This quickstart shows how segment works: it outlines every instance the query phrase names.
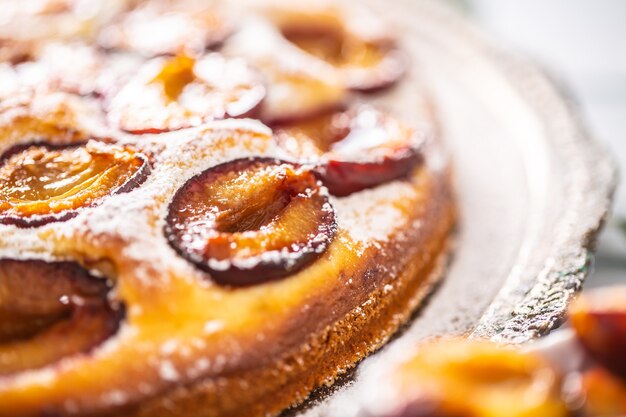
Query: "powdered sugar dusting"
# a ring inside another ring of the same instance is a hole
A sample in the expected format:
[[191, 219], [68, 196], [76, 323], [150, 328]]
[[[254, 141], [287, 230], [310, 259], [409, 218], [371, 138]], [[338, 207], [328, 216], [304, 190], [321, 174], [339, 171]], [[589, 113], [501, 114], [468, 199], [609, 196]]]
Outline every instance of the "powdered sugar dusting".
[[371, 189], [362, 191], [343, 198], [332, 198], [331, 203], [335, 209], [339, 227], [347, 231], [353, 239], [361, 242], [374, 244], [374, 241], [387, 241], [392, 234], [406, 225], [407, 219], [406, 214], [389, 199], [400, 201], [407, 199], [415, 198], [415, 188], [410, 182], [396, 181]]
[[171, 362], [167, 360], [162, 360], [160, 364], [159, 370], [159, 374], [162, 379], [166, 381], [176, 381], [179, 377], [179, 373]]

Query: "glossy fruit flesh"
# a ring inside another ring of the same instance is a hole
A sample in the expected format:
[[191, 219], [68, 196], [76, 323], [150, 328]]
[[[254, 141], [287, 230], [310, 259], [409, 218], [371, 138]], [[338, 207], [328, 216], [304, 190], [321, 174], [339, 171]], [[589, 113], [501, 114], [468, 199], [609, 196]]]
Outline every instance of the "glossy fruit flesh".
[[96, 204], [104, 197], [118, 192], [129, 191], [144, 180], [149, 168], [145, 158], [130, 150], [119, 148], [105, 150], [95, 146], [63, 147], [53, 147], [46, 145], [33, 145], [25, 147], [18, 147], [8, 151], [2, 160], [0, 168], [0, 223], [33, 226], [70, 217], [76, 214], [76, 210]]
[[314, 78], [309, 74], [285, 71], [277, 68], [272, 68], [262, 71], [268, 80], [268, 95], [262, 107], [260, 119], [267, 124], [290, 123], [309, 119], [341, 107], [345, 99], [345, 88], [334, 79]]
[[75, 264], [63, 262], [51, 263], [40, 261], [23, 261], [3, 259], [0, 262], [0, 375], [6, 375], [51, 364], [67, 356], [88, 351], [109, 337], [117, 330], [122, 313], [120, 309], [112, 307], [107, 301], [108, 287], [105, 280], [92, 277], [83, 269]]
[[387, 40], [371, 40], [361, 39], [338, 28], [296, 28], [283, 28], [283, 35], [292, 43], [308, 53], [322, 59], [345, 73], [345, 80], [352, 89], [365, 91], [383, 88], [395, 83], [402, 75], [404, 71], [404, 66], [393, 43]]
[[312, 158], [321, 162], [320, 174], [324, 183], [332, 194], [342, 196], [406, 176], [422, 161], [419, 151], [420, 142], [415, 131], [403, 125], [396, 120], [376, 110], [367, 107], [363, 107], [346, 112], [329, 113], [307, 121], [292, 125], [279, 127], [275, 132], [280, 145], [300, 158]]
[[604, 365], [612, 372], [626, 378], [626, 287], [617, 287], [598, 290], [582, 295], [572, 305], [569, 312], [570, 321], [578, 337], [582, 344], [592, 357]]
[[490, 342], [449, 339], [424, 344], [418, 351], [417, 355], [397, 370], [395, 376], [398, 389], [409, 404], [396, 415], [403, 416], [465, 416], [469, 417], [548, 416], [566, 416], [565, 406], [559, 398], [559, 381], [554, 371], [538, 357], [496, 345]]
[[620, 417], [626, 415], [626, 382], [616, 377], [608, 371], [601, 368], [597, 367], [585, 371], [582, 376], [582, 385], [581, 389], [584, 400], [584, 404], [581, 415], [588, 417]]
[[198, 60], [183, 55], [148, 63], [144, 73], [132, 80], [112, 98], [109, 108], [110, 119], [124, 130], [137, 134], [146, 133], [156, 133], [194, 126], [207, 121], [232, 117], [243, 117], [252, 115], [264, 98], [265, 90], [259, 77], [244, 61], [237, 59], [227, 59], [215, 53]]
[[309, 54], [288, 42], [272, 24], [261, 19], [253, 19], [244, 26], [226, 42], [224, 49], [226, 54], [245, 58], [262, 74], [264, 82], [267, 87], [267, 93], [259, 112], [261, 121], [268, 124], [284, 123], [303, 120], [330, 110], [339, 108], [346, 101], [348, 92], [342, 75], [327, 63]]
[[246, 285], [263, 282], [295, 272], [311, 262], [325, 250], [335, 234], [334, 213], [315, 176], [312, 172], [285, 162], [262, 158], [237, 160], [214, 167], [191, 179], [180, 189], [171, 203], [167, 219], [166, 234], [171, 244], [180, 254], [211, 274], [217, 282], [227, 285]]
[[70, 305], [70, 300], [62, 297], [77, 296], [84, 298], [102, 297], [106, 296], [107, 288], [104, 280], [87, 279], [87, 274], [78, 267], [68, 263], [49, 264], [39, 261], [22, 262], [3, 259], [0, 263], [0, 316], [2, 324], [0, 328], [0, 341], [17, 338], [22, 338], [39, 329], [42, 324], [46, 325], [67, 315]]

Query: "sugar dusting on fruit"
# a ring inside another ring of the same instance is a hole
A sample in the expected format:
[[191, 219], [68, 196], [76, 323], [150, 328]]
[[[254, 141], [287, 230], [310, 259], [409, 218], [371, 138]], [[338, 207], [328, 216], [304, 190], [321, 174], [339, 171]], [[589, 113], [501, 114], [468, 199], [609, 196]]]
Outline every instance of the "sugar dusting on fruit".
[[176, 193], [169, 208], [164, 232], [169, 243], [178, 254], [211, 274], [215, 282], [224, 285], [253, 285], [284, 277], [297, 271], [310, 263], [328, 247], [336, 231], [334, 211], [328, 202], [328, 195], [317, 179], [315, 173], [306, 167], [274, 159], [262, 158], [244, 158], [218, 165], [188, 180]]

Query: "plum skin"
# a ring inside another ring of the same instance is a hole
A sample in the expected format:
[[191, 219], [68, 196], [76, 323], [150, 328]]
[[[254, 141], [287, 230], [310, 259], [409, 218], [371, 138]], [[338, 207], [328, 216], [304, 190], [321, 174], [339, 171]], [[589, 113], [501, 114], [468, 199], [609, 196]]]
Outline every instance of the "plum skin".
[[[179, 222], [178, 213], [186, 211], [179, 208], [185, 201], [185, 195], [193, 187], [213, 178], [233, 172], [245, 172], [250, 166], [288, 167], [299, 171], [299, 165], [271, 158], [255, 157], [230, 161], [213, 167], [191, 178], [177, 191], [170, 205], [164, 229], [164, 233], [170, 245], [179, 255], [210, 275], [217, 284], [231, 286], [246, 286], [268, 282], [296, 272], [308, 265], [320, 256], [332, 241], [337, 229], [334, 212], [328, 201], [324, 188], [320, 186], [316, 172], [307, 170], [300, 173], [312, 190], [309, 195], [304, 196], [305, 190], [295, 191], [290, 188], [284, 189], [288, 203], [273, 217], [278, 218], [296, 199], [303, 204], [309, 203], [309, 209], [317, 210], [313, 234], [309, 234], [299, 241], [297, 234], [290, 244], [284, 244], [280, 247], [251, 255], [237, 262], [236, 258], [239, 250], [237, 246], [238, 238], [247, 240], [246, 233], [258, 233], [255, 237], [259, 242], [258, 248], [264, 247], [266, 238], [260, 230], [269, 227], [278, 228], [272, 222], [255, 230], [248, 230], [244, 232], [234, 232], [211, 229], [214, 234], [206, 243], [205, 248], [201, 251], [192, 251], [183, 242], [194, 237], [185, 231], [187, 224]], [[223, 248], [229, 242], [236, 247], [230, 253], [234, 258], [221, 260], [222, 267], [216, 268], [210, 253], [211, 246], [216, 243]], [[281, 187], [285, 187], [284, 182], [275, 186], [281, 191]], [[294, 179], [297, 183], [302, 178], [298, 177]]]
[[321, 177], [324, 184], [330, 191], [334, 195], [340, 197], [347, 196], [355, 192], [374, 187], [387, 182], [404, 177], [410, 173], [412, 169], [420, 164], [422, 160], [421, 154], [414, 149], [407, 149], [400, 155], [396, 155], [388, 156], [377, 162], [362, 162], [331, 159], [318, 168]]
[[[414, 168], [423, 163], [423, 155], [422, 150], [423, 140], [416, 131], [378, 109], [364, 105], [348, 109], [336, 109], [303, 122], [294, 122], [275, 126], [275, 137], [280, 146], [299, 158], [311, 160], [317, 165], [316, 170], [322, 182], [334, 196], [343, 197], [356, 192], [409, 176]], [[384, 135], [385, 141], [368, 148], [363, 139], [367, 140], [368, 136], [378, 136], [381, 131]], [[348, 145], [349, 150], [341, 148], [346, 142], [358, 144], [356, 148], [352, 145]]]
[[596, 360], [612, 372], [626, 380], [626, 287], [600, 289], [586, 295], [581, 295], [572, 305], [569, 311], [569, 318], [579, 340], [587, 352]]

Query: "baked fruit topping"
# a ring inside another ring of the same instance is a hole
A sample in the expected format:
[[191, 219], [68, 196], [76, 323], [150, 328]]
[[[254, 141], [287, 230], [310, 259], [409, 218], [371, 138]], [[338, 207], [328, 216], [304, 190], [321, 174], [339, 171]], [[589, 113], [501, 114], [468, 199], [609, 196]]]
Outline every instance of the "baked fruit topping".
[[329, 63], [341, 73], [347, 84], [352, 90], [367, 91], [376, 90], [390, 86], [399, 80], [405, 71], [405, 63], [393, 37], [388, 36], [383, 30], [357, 30], [365, 28], [372, 28], [368, 21], [359, 26], [353, 28], [345, 22], [363, 20], [358, 18], [348, 19], [342, 19], [339, 11], [327, 10], [317, 12], [313, 11], [309, 12], [284, 11], [279, 23], [282, 33], [290, 42], [306, 52]]
[[126, 7], [127, 0], [16, 0], [2, 2], [2, 20], [0, 24], [0, 55], [3, 43], [11, 43], [19, 49], [23, 46], [45, 43], [54, 40], [63, 40], [67, 41], [79, 38], [88, 39], [94, 36], [101, 26]]
[[560, 397], [559, 379], [553, 368], [537, 356], [507, 348], [485, 341], [458, 339], [448, 339], [422, 344], [415, 356], [396, 371], [394, 384], [406, 405], [387, 415], [396, 417], [433, 417], [448, 416], [452, 417], [523, 416], [567, 416], [566, 408]]
[[333, 195], [342, 196], [406, 176], [418, 165], [421, 159], [419, 148], [423, 140], [416, 131], [404, 125], [389, 115], [367, 106], [362, 106], [348, 111], [327, 113], [312, 119], [293, 124], [280, 126], [275, 131], [278, 142], [288, 151], [298, 157], [320, 162], [321, 166], [319, 170], [324, 184]]
[[264, 98], [265, 92], [260, 76], [241, 59], [226, 58], [218, 54], [211, 54], [197, 60], [185, 55], [166, 58], [158, 58], [146, 64], [138, 76], [130, 80], [111, 100], [108, 107], [109, 119], [123, 130], [137, 134], [170, 131], [197, 125], [207, 121], [235, 117], [245, 117], [253, 115]]
[[97, 89], [98, 78], [105, 59], [103, 55], [95, 48], [83, 43], [72, 43], [52, 42], [38, 47], [33, 53], [32, 60], [21, 64], [17, 68], [22, 82], [35, 88], [47, 87], [52, 91], [62, 91], [74, 94], [85, 95], [95, 93]]
[[104, 124], [104, 118], [98, 105], [93, 100], [61, 92], [39, 92], [17, 85], [15, 90], [5, 97], [0, 96], [0, 142], [5, 146], [15, 143], [22, 143], [38, 141], [44, 138], [48, 138], [56, 144], [71, 144], [86, 142], [90, 139], [101, 139], [106, 140], [109, 136], [109, 131]]
[[598, 290], [582, 295], [573, 303], [569, 311], [569, 317], [572, 325], [581, 343], [592, 357], [612, 371], [626, 379], [626, 287], [616, 287]]
[[612, 374], [609, 370], [596, 366], [583, 372], [581, 379], [581, 391], [584, 396], [584, 404], [581, 411], [577, 414], [587, 417], [616, 417], [626, 415], [626, 381]]
[[298, 271], [317, 258], [327, 247], [333, 238], [336, 230], [334, 212], [325, 193], [313, 172], [303, 167], [277, 160], [264, 158], [251, 158], [232, 161], [212, 168], [190, 179], [176, 194], [170, 206], [165, 232], [172, 247], [181, 255], [202, 269], [210, 273], [216, 282], [226, 285], [249, 285], [269, 281]]
[[106, 27], [99, 37], [99, 42], [104, 48], [136, 52], [148, 57], [152, 57], [160, 55], [171, 55], [183, 53], [200, 54], [207, 49], [220, 43], [231, 33], [232, 29], [228, 17], [214, 6], [208, 8], [205, 3], [191, 0], [174, 1], [162, 0], [145, 2], [121, 17], [118, 21]]
[[341, 107], [346, 99], [347, 90], [343, 79], [333, 67], [321, 60], [314, 57], [291, 44], [273, 26], [262, 21], [252, 21], [229, 39], [224, 48], [226, 54], [245, 57], [263, 76], [267, 86], [267, 95], [260, 112], [260, 119], [268, 124], [301, 120]]
[[117, 193], [129, 191], [141, 183], [146, 177], [149, 171], [149, 166], [145, 157], [129, 149], [116, 147], [109, 147], [91, 142], [85, 146], [56, 146], [37, 144], [14, 147], [6, 152], [0, 161], [0, 223], [17, 225], [23, 227], [37, 226], [75, 216], [78, 209], [98, 204], [104, 197]]
[[22, 41], [12, 39], [8, 39], [0, 37], [0, 63], [7, 63], [15, 65], [30, 60], [32, 57], [32, 51], [33, 47], [32, 42]]
[[55, 362], [70, 355], [87, 352], [101, 343], [116, 332], [123, 314], [122, 308], [107, 301], [109, 287], [104, 279], [95, 278], [77, 264], [65, 262], [48, 263], [43, 261], [0, 259], [0, 377], [26, 370], [38, 368]]

